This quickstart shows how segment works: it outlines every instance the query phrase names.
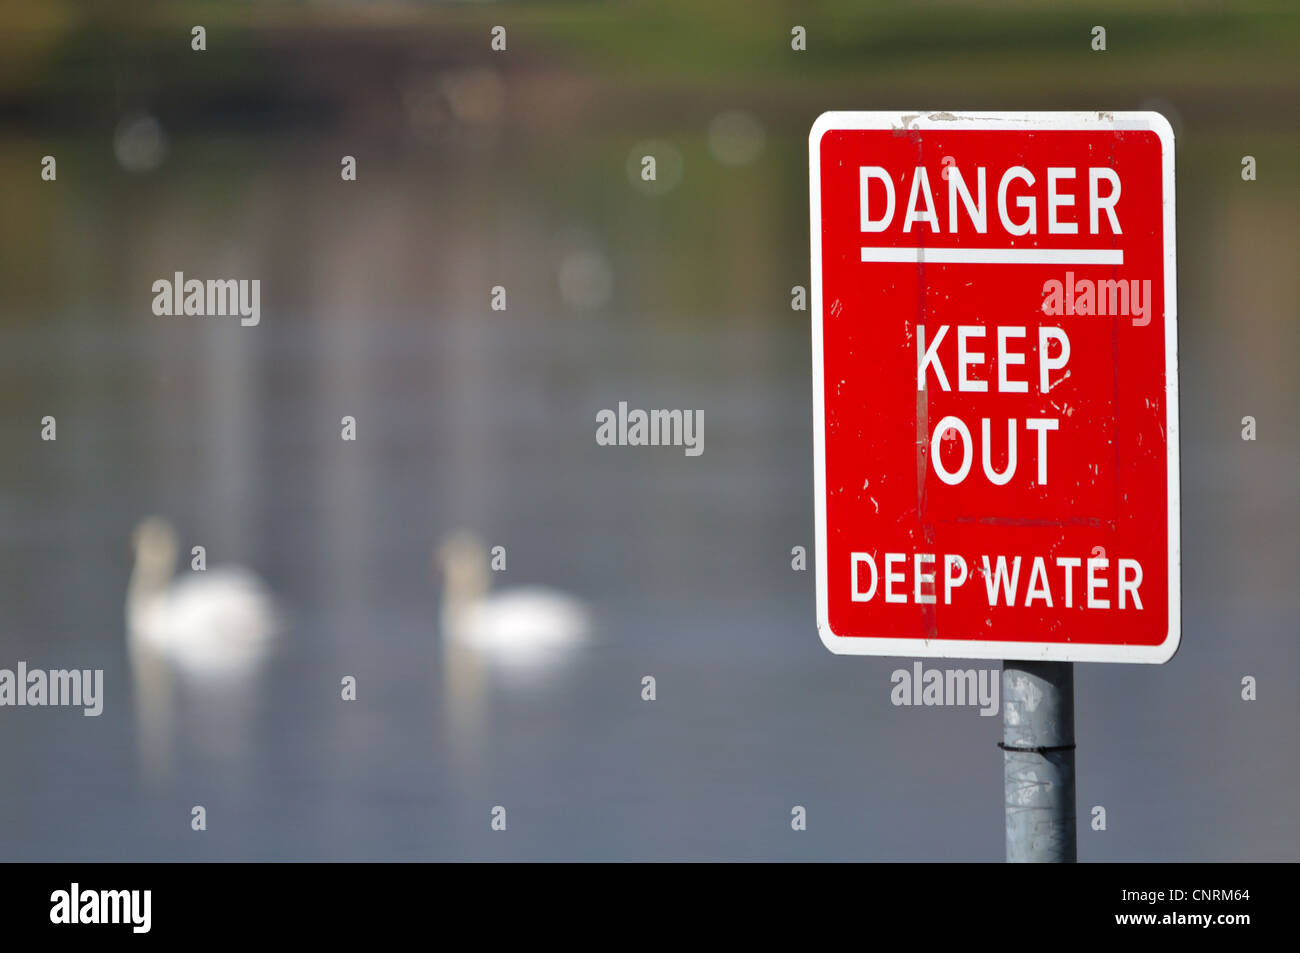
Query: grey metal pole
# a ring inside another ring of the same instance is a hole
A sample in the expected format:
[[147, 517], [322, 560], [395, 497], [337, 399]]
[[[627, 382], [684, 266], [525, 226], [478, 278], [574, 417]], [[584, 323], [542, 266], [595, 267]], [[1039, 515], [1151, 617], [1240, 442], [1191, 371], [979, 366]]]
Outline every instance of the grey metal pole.
[[1002, 686], [1004, 724], [1003, 740], [1006, 844], [1006, 862], [1072, 863], [1077, 861], [1074, 708], [1074, 664], [1065, 662], [1004, 660]]

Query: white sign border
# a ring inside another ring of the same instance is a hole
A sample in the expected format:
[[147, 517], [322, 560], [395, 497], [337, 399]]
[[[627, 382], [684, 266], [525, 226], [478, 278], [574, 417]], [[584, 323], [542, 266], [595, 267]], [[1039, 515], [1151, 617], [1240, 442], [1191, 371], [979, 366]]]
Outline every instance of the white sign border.
[[[916, 111], [827, 111], [814, 121], [809, 136], [814, 479], [816, 611], [818, 633], [826, 647], [835, 654], [953, 658], [1151, 663], [1164, 663], [1173, 657], [1181, 642], [1181, 576], [1175, 217], [1174, 134], [1166, 117], [1155, 111], [1101, 112], [979, 112], [957, 113]], [[830, 130], [906, 129], [1150, 130], [1156, 132], [1161, 142], [1162, 163], [1167, 434], [1169, 627], [1164, 642], [1153, 646], [940, 639], [838, 637], [829, 626], [824, 423], [823, 322], [821, 257], [820, 144], [823, 135]]]

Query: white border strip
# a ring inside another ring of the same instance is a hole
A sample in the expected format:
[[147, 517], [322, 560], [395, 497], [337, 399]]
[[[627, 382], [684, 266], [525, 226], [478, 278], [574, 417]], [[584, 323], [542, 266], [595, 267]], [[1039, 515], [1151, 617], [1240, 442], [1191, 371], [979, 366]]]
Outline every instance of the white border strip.
[[1092, 265], [1123, 265], [1123, 249], [1041, 249], [930, 247], [861, 247], [861, 262], [878, 263], [1035, 264]]
[[[824, 644], [836, 654], [954, 658], [1163, 663], [1176, 653], [1181, 637], [1180, 515], [1174, 149], [1173, 131], [1165, 117], [1155, 112], [996, 112], [967, 114], [910, 112], [831, 112], [822, 113], [812, 125], [809, 136], [814, 475], [816, 607], [817, 628]], [[1167, 433], [1169, 631], [1164, 642], [1155, 646], [1020, 642], [976, 640], [839, 637], [831, 631], [828, 619], [824, 377], [823, 355], [820, 193], [820, 139], [828, 130], [905, 129], [935, 129], [1148, 130], [1156, 132], [1162, 144], [1162, 164]]]

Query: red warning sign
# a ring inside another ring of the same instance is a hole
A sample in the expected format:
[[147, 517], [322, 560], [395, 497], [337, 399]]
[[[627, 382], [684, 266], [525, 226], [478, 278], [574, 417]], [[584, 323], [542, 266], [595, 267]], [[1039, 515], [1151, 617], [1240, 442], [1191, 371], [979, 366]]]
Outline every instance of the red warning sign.
[[1179, 642], [1179, 526], [1173, 136], [1159, 113], [937, 113], [831, 112], [818, 117], [810, 136], [817, 616], [822, 641], [836, 653], [1093, 661], [1164, 662]]

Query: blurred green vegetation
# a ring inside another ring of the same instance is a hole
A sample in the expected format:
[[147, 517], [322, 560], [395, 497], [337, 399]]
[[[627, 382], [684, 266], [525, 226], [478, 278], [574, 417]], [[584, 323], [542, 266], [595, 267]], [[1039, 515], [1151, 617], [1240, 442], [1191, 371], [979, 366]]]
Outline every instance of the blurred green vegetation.
[[[814, 87], [871, 103], [898, 98], [896, 94], [1033, 98], [1118, 97], [1132, 87], [1241, 91], [1243, 109], [1267, 105], [1243, 100], [1284, 93], [1294, 106], [1300, 35], [1300, 3], [1157, 2], [1144, 0], [1039, 4], [1020, 2], [834, 2], [793, 3], [679, 0], [615, 3], [580, 2], [487, 4], [288, 2], [230, 3], [198, 2], [132, 3], [55, 0], [34, 4], [7, 0], [0, 8], [0, 93], [8, 105], [41, 104], [70, 95], [89, 97], [206, 89], [230, 104], [255, 94], [271, 101], [302, 95], [322, 70], [340, 79], [376, 61], [473, 59], [488, 52], [488, 29], [499, 22], [508, 28], [510, 45], [504, 69], [583, 69], [603, 78], [611, 87], [675, 89], [743, 88], [785, 99]], [[189, 50], [189, 28], [200, 23], [208, 30], [208, 52], [200, 58]], [[790, 28], [797, 23], [808, 30], [807, 53], [790, 50]], [[1098, 23], [1107, 29], [1107, 52], [1092, 52], [1089, 32]]]
[[[233, 246], [248, 238], [228, 217], [246, 202], [274, 202], [276, 222], [307, 222], [337, 178], [338, 155], [357, 152], [370, 199], [389, 191], [397, 203], [428, 203], [430, 229], [450, 202], [500, 259], [512, 230], [585, 224], [619, 264], [619, 300], [668, 317], [770, 307], [807, 273], [806, 133], [815, 115], [829, 108], [1157, 109], [1169, 116], [1179, 137], [1179, 186], [1207, 196], [1233, 188], [1241, 154], [1259, 154], [1262, 174], [1253, 188], [1293, 209], [1284, 175], [1300, 160], [1300, 3], [1153, 2], [848, 2], [556, 2], [481, 4], [301, 2], [4, 2], [0, 5], [0, 169], [12, 181], [32, 176], [43, 153], [59, 155], [60, 189], [9, 189], [0, 237], [0, 275], [11, 301], [52, 308], [49, 295], [73, 260], [102, 287], [126, 283], [119, 247], [193, 219]], [[475, 71], [501, 84], [501, 111], [486, 125], [459, 123], [436, 95], [427, 129], [414, 122], [408, 94]], [[133, 111], [157, 116], [170, 139], [168, 159], [148, 176], [126, 174], [113, 158], [112, 130]], [[738, 107], [756, 116], [766, 134], [766, 151], [755, 165], [732, 169], [712, 159], [705, 136], [714, 115]], [[674, 192], [651, 198], [631, 187], [624, 172], [630, 149], [648, 138], [668, 139], [685, 159], [687, 174]], [[509, 30], [506, 54], [489, 50], [489, 29], [499, 22]], [[808, 52], [790, 50], [793, 25], [808, 29]], [[190, 50], [190, 27], [207, 28], [207, 52]], [[1107, 51], [1091, 51], [1091, 28], [1107, 28]], [[287, 232], [278, 239], [286, 248], [316, 240]]]

